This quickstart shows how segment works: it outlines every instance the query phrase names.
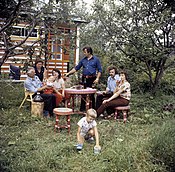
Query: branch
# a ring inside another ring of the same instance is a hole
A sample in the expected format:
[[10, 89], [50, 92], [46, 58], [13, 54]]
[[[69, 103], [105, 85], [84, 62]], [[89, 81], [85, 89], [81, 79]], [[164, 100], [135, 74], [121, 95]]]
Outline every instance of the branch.
[[9, 48], [10, 52], [11, 51], [16, 48], [20, 46], [24, 43], [26, 42], [26, 41], [29, 37], [36, 25], [36, 21], [32, 23], [34, 24], [33, 25], [31, 29], [30, 30], [30, 31], [24, 40], [23, 40], [17, 44]]
[[16, 7], [13, 12], [11, 16], [9, 18], [11, 19], [0, 29], [0, 33], [5, 30], [5, 29], [11, 25], [16, 17], [17, 12], [17, 10], [18, 12], [21, 5], [21, 1], [23, 0], [19, 0], [16, 6]]

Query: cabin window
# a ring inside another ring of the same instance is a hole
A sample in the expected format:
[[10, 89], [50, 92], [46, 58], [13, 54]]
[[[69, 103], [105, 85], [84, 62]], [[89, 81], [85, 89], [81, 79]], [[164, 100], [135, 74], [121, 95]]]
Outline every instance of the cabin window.
[[62, 40], [60, 39], [56, 39], [53, 37], [52, 36], [51, 47], [51, 59], [54, 60], [62, 60]]
[[[30, 30], [30, 29], [27, 28], [14, 26], [13, 28], [12, 35], [16, 36], [20, 36], [25, 37], [27, 36]], [[33, 30], [30, 35], [29, 37], [37, 37], [38, 36], [37, 29], [33, 29]]]

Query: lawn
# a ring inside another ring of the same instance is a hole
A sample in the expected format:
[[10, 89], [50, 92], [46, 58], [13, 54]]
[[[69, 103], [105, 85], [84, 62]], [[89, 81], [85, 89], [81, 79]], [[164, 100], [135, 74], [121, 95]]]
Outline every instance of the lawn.
[[52, 124], [50, 127], [48, 120], [41, 118], [31, 117], [29, 102], [27, 102], [20, 112], [18, 108], [23, 98], [23, 86], [20, 84], [13, 84], [14, 88], [5, 85], [1, 83], [0, 100], [0, 136], [1, 140], [0, 145], [0, 171], [7, 172], [72, 172], [129, 172], [163, 172], [174, 171], [175, 161], [175, 122], [174, 107], [170, 110], [163, 110], [164, 106], [170, 103], [175, 104], [174, 96], [169, 96], [161, 95], [154, 97], [150, 96], [148, 93], [143, 95], [137, 94], [132, 95], [131, 109], [130, 115], [126, 124], [112, 120], [105, 120], [99, 119], [97, 120], [100, 137], [100, 143], [102, 150], [100, 154], [94, 155], [93, 150], [94, 144], [86, 143], [84, 145], [83, 151], [79, 154], [74, 147], [76, 143], [76, 137], [77, 123], [81, 116], [77, 114], [71, 116], [71, 135], [67, 135], [67, 130], [63, 130], [59, 133], [54, 133], [54, 118], [51, 120]]

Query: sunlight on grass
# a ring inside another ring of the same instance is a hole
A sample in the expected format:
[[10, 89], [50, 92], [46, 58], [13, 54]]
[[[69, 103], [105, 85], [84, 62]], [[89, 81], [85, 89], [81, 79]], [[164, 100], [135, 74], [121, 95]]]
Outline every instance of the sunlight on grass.
[[[93, 172], [104, 172], [108, 171], [113, 172], [150, 172], [154, 171], [159, 172], [166, 172], [169, 164], [165, 164], [165, 159], [159, 159], [159, 162], [154, 160], [159, 157], [159, 152], [156, 152], [156, 146], [159, 146], [159, 142], [162, 142], [162, 147], [164, 147], [163, 137], [165, 137], [165, 133], [161, 139], [161, 134], [166, 132], [167, 127], [171, 128], [173, 124], [165, 125], [169, 121], [174, 120], [173, 112], [169, 114], [164, 113], [161, 108], [168, 99], [172, 101], [171, 97], [159, 98], [155, 98], [154, 100], [147, 95], [143, 96], [138, 95], [134, 95], [132, 100], [130, 116], [126, 124], [112, 120], [105, 120], [99, 119], [97, 120], [100, 137], [100, 145], [102, 146], [102, 150], [100, 154], [94, 155], [93, 150], [94, 144], [85, 143], [83, 149], [79, 154], [74, 147], [76, 143], [76, 137], [77, 123], [81, 116], [76, 114], [71, 117], [71, 135], [69, 136], [66, 129], [56, 133], [54, 131], [54, 117], [51, 121], [53, 126], [49, 126], [47, 120], [43, 118], [31, 118], [29, 104], [26, 104], [24, 108], [19, 112], [17, 109], [22, 99], [20, 91], [14, 93], [14, 95], [9, 94], [7, 99], [3, 93], [3, 98], [1, 102], [1, 106], [0, 115], [1, 119], [0, 124], [0, 135], [1, 139], [0, 148], [1, 153], [0, 160], [0, 171], [15, 172], [54, 172], [58, 171], [69, 172], [84, 172], [88, 171]], [[172, 146], [175, 136], [173, 136], [166, 146]], [[1, 107], [7, 101], [10, 106]], [[173, 162], [174, 159], [168, 160]], [[62, 122], [66, 121], [62, 118]], [[172, 136], [170, 134], [167, 139]], [[164, 153], [164, 157], [166, 157], [166, 153]], [[160, 133], [157, 135], [157, 130]]]

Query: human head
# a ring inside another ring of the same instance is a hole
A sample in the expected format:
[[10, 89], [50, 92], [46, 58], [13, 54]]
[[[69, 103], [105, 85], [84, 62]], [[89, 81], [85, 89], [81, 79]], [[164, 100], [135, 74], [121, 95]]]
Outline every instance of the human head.
[[35, 62], [35, 64], [36, 68], [40, 69], [43, 65], [43, 63], [42, 59], [37, 59]]
[[55, 69], [52, 70], [52, 75], [59, 79], [61, 78], [61, 74], [60, 70], [55, 68]]
[[112, 77], [114, 77], [118, 72], [116, 67], [114, 66], [110, 66], [108, 69], [109, 75]]
[[84, 54], [86, 52], [92, 55], [93, 53], [93, 51], [91, 47], [84, 47], [83, 50]]
[[120, 70], [120, 75], [121, 81], [128, 80], [126, 71], [122, 70], [121, 72]]
[[92, 109], [88, 109], [87, 112], [87, 116], [86, 114], [87, 120], [87, 122], [91, 122], [97, 117], [97, 113], [96, 110], [95, 110], [91, 108]]
[[55, 80], [55, 76], [50, 76], [48, 79], [49, 82], [54, 82]]
[[27, 75], [32, 78], [34, 78], [35, 74], [35, 70], [32, 66], [32, 68], [28, 68]]

